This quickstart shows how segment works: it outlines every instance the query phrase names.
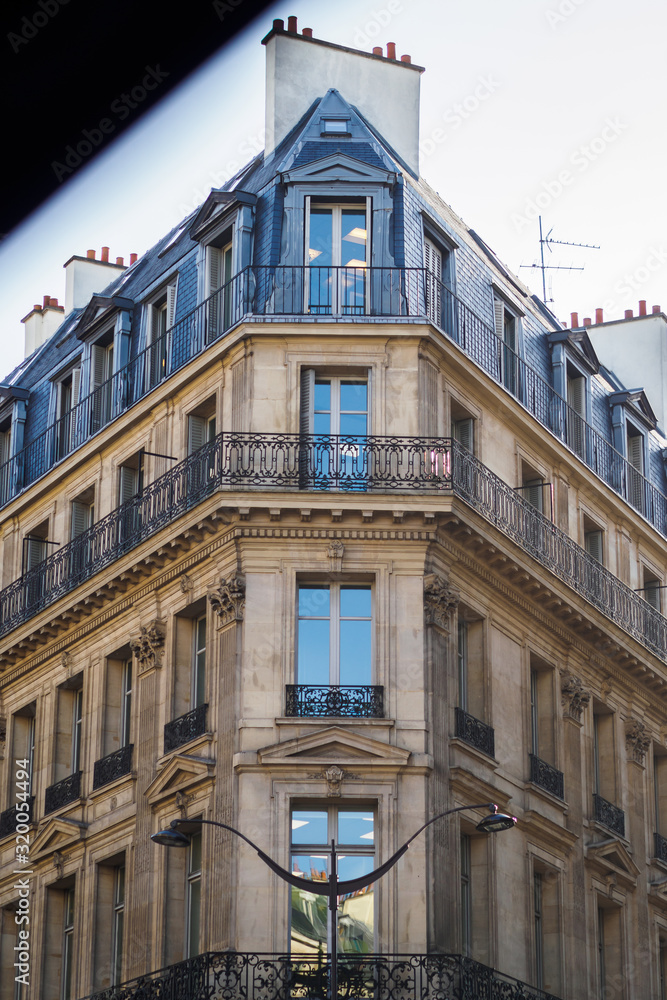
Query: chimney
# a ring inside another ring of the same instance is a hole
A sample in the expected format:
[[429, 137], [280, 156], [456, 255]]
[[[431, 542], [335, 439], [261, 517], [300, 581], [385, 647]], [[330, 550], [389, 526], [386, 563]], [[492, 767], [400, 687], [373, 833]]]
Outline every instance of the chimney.
[[381, 46], [376, 46], [372, 50], [374, 55], [383, 57], [383, 50]]
[[313, 37], [313, 29], [311, 28], [305, 28], [301, 30], [304, 37], [311, 38]]
[[647, 311], [646, 300], [639, 300], [639, 316], [647, 316]]
[[596, 325], [604, 323], [603, 316], [603, 308], [597, 307], [595, 313], [596, 317], [595, 321]]
[[578, 312], [571, 312], [571, 329], [576, 329], [579, 325], [578, 316]]
[[[415, 173], [419, 173], [419, 125], [420, 79], [423, 68], [406, 60], [396, 60], [396, 43], [388, 43], [387, 58], [368, 59], [370, 52], [354, 49], [317, 39], [316, 45], [310, 43], [309, 37], [296, 33], [296, 18], [290, 18], [285, 32], [283, 20], [275, 20], [271, 30], [262, 41], [266, 49], [266, 157], [270, 155], [314, 101], [325, 96], [330, 89], [335, 89], [371, 123]], [[382, 55], [382, 50], [375, 47], [373, 55]]]
[[626, 309], [624, 315], [625, 320], [633, 318], [633, 310], [631, 309]]
[[653, 305], [652, 308], [652, 314], [656, 315], [660, 314], [661, 310], [661, 309], [660, 305]]
[[583, 321], [583, 326], [585, 327], [589, 327], [592, 325], [590, 317], [586, 317]]
[[32, 310], [21, 321], [24, 325], [24, 355], [27, 359], [52, 336], [62, 324], [65, 314], [63, 306], [58, 305], [58, 300], [45, 294], [42, 305], [34, 305]]
[[401, 60], [400, 61], [404, 63], [411, 64], [411, 57], [409, 54], [405, 54], [401, 56]]
[[288, 24], [287, 31], [292, 34], [297, 34], [297, 16], [288, 16]]
[[109, 247], [103, 247], [100, 261], [96, 259], [95, 250], [88, 250], [85, 257], [79, 256], [73, 256], [63, 265], [66, 272], [65, 309], [66, 316], [75, 308], [82, 308], [87, 304], [93, 294], [99, 293], [125, 269], [122, 263], [123, 258], [118, 258], [115, 264], [108, 261]]
[[137, 260], [138, 256], [137, 253], [131, 253], [130, 256], [130, 266], [134, 264]]

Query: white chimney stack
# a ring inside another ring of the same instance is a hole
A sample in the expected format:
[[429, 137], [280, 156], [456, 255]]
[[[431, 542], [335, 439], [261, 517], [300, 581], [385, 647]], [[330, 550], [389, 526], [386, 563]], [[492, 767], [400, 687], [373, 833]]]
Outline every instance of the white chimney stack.
[[65, 313], [63, 306], [59, 304], [57, 299], [49, 296], [44, 296], [42, 305], [34, 305], [32, 310], [21, 321], [24, 325], [25, 349], [24, 356], [27, 358], [53, 335], [63, 321]]
[[101, 259], [97, 261], [95, 250], [88, 250], [86, 257], [73, 256], [63, 265], [66, 271], [65, 310], [67, 316], [74, 308], [82, 308], [86, 306], [92, 295], [99, 293], [126, 269], [123, 265], [123, 258], [117, 258], [115, 264], [109, 261], [109, 247], [103, 247]]

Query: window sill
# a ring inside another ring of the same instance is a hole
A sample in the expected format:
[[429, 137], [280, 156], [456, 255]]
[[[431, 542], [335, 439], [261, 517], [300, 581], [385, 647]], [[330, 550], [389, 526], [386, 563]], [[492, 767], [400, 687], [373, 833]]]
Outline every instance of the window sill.
[[121, 786], [126, 783], [131, 783], [136, 781], [137, 777], [137, 770], [132, 770], [91, 791], [88, 797], [91, 801], [103, 797], [105, 793], [114, 792]]
[[[460, 750], [464, 752], [466, 756], [474, 759], [495, 770], [500, 766], [498, 761], [484, 752], [478, 749], [466, 741], [458, 737], [450, 737], [449, 744], [452, 750]], [[459, 760], [451, 759], [450, 766], [456, 766]]]
[[[319, 728], [330, 725], [354, 727], [361, 725], [365, 728], [369, 726], [391, 728], [395, 725], [394, 720], [385, 718], [338, 716], [284, 716], [275, 718], [275, 724], [281, 726], [311, 726]], [[258, 724], [262, 719], [253, 724], [248, 720], [243, 720], [241, 725], [247, 727]]]
[[530, 795], [535, 794], [541, 799], [552, 804], [565, 814], [569, 812], [569, 807], [566, 801], [543, 787], [533, 782], [529, 781], [525, 783], [525, 791]]

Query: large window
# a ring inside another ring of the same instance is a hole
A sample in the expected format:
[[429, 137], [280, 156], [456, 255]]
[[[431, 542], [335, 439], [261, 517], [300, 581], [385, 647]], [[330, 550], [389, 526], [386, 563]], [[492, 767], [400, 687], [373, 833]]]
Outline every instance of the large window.
[[[360, 877], [371, 872], [376, 867], [374, 839], [375, 821], [373, 807], [332, 805], [294, 808], [292, 812], [291, 857], [291, 873], [304, 877], [304, 888], [291, 888], [291, 952], [319, 954], [328, 952], [329, 911], [327, 897], [317, 893], [317, 883], [328, 880], [331, 856], [325, 853], [332, 840], [336, 842], [338, 879], [342, 881]], [[375, 910], [374, 889], [373, 885], [345, 896], [339, 896], [336, 939], [339, 953], [364, 954], [375, 952]]]
[[308, 197], [306, 247], [306, 265], [308, 269], [307, 311], [316, 315], [338, 314], [349, 315], [363, 315], [366, 311], [368, 251], [367, 219], [369, 212], [367, 202], [336, 204], [315, 203]]
[[92, 434], [108, 423], [112, 415], [112, 403], [113, 399], [112, 380], [114, 365], [113, 329], [91, 346], [90, 365], [90, 391], [91, 395], [90, 416], [90, 429]]
[[191, 834], [188, 852], [188, 863], [186, 897], [186, 957], [193, 957], [199, 954], [200, 950], [201, 879], [202, 837], [201, 831]]
[[626, 436], [626, 450], [628, 465], [627, 473], [628, 477], [627, 488], [627, 499], [637, 509], [643, 512], [644, 508], [644, 436], [640, 430], [628, 422]]
[[171, 332], [175, 317], [177, 283], [174, 279], [148, 306], [147, 329], [148, 348], [146, 355], [146, 371], [148, 386], [152, 388], [164, 379], [169, 372]]
[[372, 681], [372, 626], [370, 585], [303, 583], [298, 590], [297, 683], [305, 685], [370, 685]]
[[77, 423], [76, 414], [80, 396], [81, 374], [81, 368], [78, 366], [72, 369], [57, 382], [55, 386], [56, 399], [55, 404], [57, 425], [54, 444], [56, 453], [54, 458], [58, 460], [66, 455], [76, 446], [77, 430]]
[[122, 981], [123, 959], [123, 947], [125, 904], [125, 865], [119, 865], [114, 872], [112, 944], [112, 967], [111, 971], [112, 985], [117, 985]]
[[567, 402], [568, 406], [566, 426], [567, 443], [572, 450], [581, 457], [585, 457], [586, 451], [586, 418], [587, 396], [587, 379], [580, 371], [567, 363]]
[[72, 1000], [72, 980], [74, 937], [74, 913], [75, 893], [74, 886], [64, 891], [63, 912], [64, 916], [63, 925], [62, 960], [61, 1000]]
[[232, 320], [232, 269], [233, 251], [230, 229], [216, 242], [220, 245], [208, 245], [206, 251], [207, 342], [213, 341], [230, 327]]
[[501, 298], [494, 298], [494, 313], [495, 331], [499, 341], [498, 348], [500, 382], [514, 395], [518, 397], [520, 382], [519, 355], [520, 338], [519, 318]]
[[305, 474], [310, 482], [325, 488], [357, 489], [365, 487], [369, 471], [366, 451], [364, 444], [369, 429], [368, 382], [364, 378], [320, 375], [311, 370], [303, 369], [301, 380], [301, 430], [303, 434], [313, 435], [315, 440], [304, 449]]

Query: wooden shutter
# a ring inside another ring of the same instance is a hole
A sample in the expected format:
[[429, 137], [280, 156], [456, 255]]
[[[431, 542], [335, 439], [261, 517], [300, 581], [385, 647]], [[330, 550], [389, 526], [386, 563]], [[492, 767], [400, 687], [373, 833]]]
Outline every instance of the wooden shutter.
[[504, 339], [504, 305], [502, 301], [498, 299], [494, 299], [494, 319], [496, 335], [502, 340]]
[[453, 431], [454, 438], [462, 445], [472, 453], [474, 450], [474, 422], [473, 418], [466, 418], [455, 421]]
[[138, 493], [138, 470], [125, 466], [121, 466], [119, 470], [119, 504], [125, 503]]
[[441, 292], [440, 283], [442, 279], [442, 254], [438, 247], [429, 239], [425, 237], [424, 244], [424, 258], [427, 275], [427, 292], [428, 300], [427, 304], [428, 318], [437, 325], [442, 326], [441, 315]]
[[[207, 299], [220, 288], [221, 276], [221, 268], [220, 249], [209, 246], [207, 250]], [[208, 303], [208, 320], [207, 337], [209, 341], [214, 339], [220, 334], [220, 295], [214, 295]]]
[[167, 306], [166, 313], [166, 330], [170, 330], [174, 323], [175, 317], [177, 282], [175, 282], [167, 286], [167, 297], [166, 302]]
[[91, 506], [80, 501], [72, 501], [72, 507], [71, 538], [75, 538], [87, 530], [91, 524]]
[[192, 415], [188, 416], [188, 454], [192, 454], [200, 449], [206, 443], [207, 437], [207, 422], [203, 417]]
[[80, 396], [81, 374], [81, 368], [75, 368], [72, 372], [71, 397], [71, 408], [75, 407], [79, 402]]
[[525, 488], [522, 492], [526, 500], [539, 511], [543, 513], [543, 491], [544, 485], [542, 480], [534, 480], [524, 483]]
[[627, 452], [628, 462], [638, 471], [643, 474], [643, 439], [640, 433], [639, 435], [628, 436], [627, 443]]
[[585, 539], [585, 547], [587, 552], [600, 563], [603, 564], [603, 534], [602, 530], [595, 530], [586, 532]]
[[300, 433], [306, 435], [312, 433], [313, 423], [314, 389], [315, 377], [315, 373], [313, 369], [302, 369], [300, 383]]
[[46, 546], [42, 538], [34, 537], [28, 537], [26, 548], [26, 570], [31, 570], [46, 558]]
[[438, 432], [438, 370], [432, 363], [423, 359], [421, 363], [420, 378], [421, 383], [420, 390], [421, 425], [423, 435], [432, 438], [436, 437]]
[[658, 580], [652, 580], [654, 581], [645, 582], [645, 587], [643, 595], [646, 601], [656, 610], [660, 613], [661, 607], [661, 602], [660, 598], [661, 594], [660, 589], [660, 584]]
[[581, 376], [580, 377], [568, 378], [567, 389], [567, 401], [569, 406], [580, 416], [585, 417], [585, 390], [586, 382], [585, 377]]

